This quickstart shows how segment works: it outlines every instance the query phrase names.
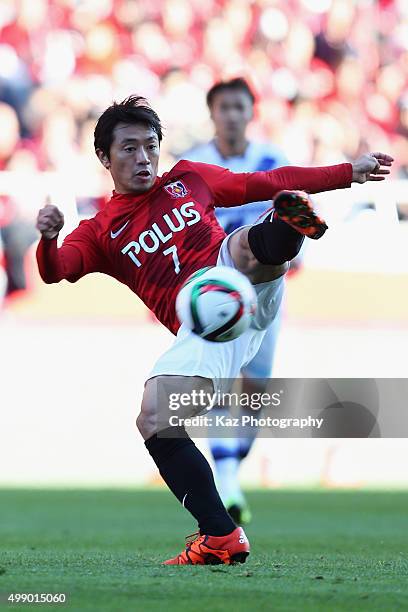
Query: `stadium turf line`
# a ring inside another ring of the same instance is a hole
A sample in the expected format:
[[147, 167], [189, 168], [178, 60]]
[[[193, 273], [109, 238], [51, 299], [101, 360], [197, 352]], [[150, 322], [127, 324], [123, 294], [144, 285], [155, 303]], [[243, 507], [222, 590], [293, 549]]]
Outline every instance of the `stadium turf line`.
[[[0, 490], [0, 610], [37, 610], [52, 609], [107, 612], [174, 610], [179, 612], [195, 610], [217, 611], [282, 610], [305, 611], [408, 610], [408, 492], [298, 491], [275, 491], [253, 492], [248, 495], [254, 517], [253, 524], [247, 529], [253, 552], [244, 566], [162, 567], [158, 563], [182, 550], [184, 535], [191, 533], [195, 527], [189, 516], [167, 491], [78, 490], [56, 491], [28, 490]], [[42, 593], [67, 593], [68, 604], [8, 605], [4, 596], [11, 592]]]

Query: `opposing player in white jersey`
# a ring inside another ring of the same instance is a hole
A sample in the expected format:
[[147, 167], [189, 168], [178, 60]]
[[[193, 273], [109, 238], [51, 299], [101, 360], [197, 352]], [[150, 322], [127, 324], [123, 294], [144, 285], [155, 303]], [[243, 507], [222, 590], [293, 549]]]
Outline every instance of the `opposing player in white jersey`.
[[[218, 82], [208, 91], [207, 102], [215, 130], [214, 139], [184, 153], [183, 158], [225, 167], [234, 172], [248, 172], [269, 170], [290, 164], [283, 152], [276, 146], [267, 142], [259, 142], [248, 140], [246, 134], [248, 126], [253, 118], [255, 97], [247, 82], [240, 77], [226, 82]], [[254, 440], [254, 429], [251, 436], [249, 431], [244, 437], [218, 438], [210, 438], [209, 443], [214, 461], [219, 491], [224, 503], [236, 522], [244, 525], [250, 521], [251, 515], [239, 483], [239, 464], [248, 454]], [[251, 379], [265, 379], [270, 378], [280, 322], [279, 315], [268, 329], [258, 352], [251, 362], [242, 371], [244, 393], [254, 391]], [[271, 205], [271, 200], [242, 206], [217, 209], [216, 216], [228, 235], [238, 228], [255, 222]]]

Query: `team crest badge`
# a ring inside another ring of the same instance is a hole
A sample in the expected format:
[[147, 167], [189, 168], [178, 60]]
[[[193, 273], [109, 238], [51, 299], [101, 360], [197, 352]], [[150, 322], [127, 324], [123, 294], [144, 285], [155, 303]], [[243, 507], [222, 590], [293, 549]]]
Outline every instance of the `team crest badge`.
[[172, 198], [182, 198], [188, 195], [190, 192], [185, 186], [182, 181], [179, 180], [168, 184], [164, 186], [164, 189], [169, 193]]

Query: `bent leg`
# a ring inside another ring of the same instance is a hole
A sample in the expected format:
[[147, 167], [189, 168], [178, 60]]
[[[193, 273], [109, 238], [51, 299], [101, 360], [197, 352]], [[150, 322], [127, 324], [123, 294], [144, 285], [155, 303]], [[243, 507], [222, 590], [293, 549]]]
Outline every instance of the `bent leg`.
[[[227, 512], [220, 498], [216, 488], [212, 471], [206, 459], [195, 445], [183, 427], [168, 427], [164, 429], [158, 429], [160, 421], [159, 415], [160, 407], [158, 403], [163, 395], [157, 385], [165, 385], [173, 376], [163, 376], [147, 380], [141, 412], [137, 419], [137, 425], [145, 440], [146, 447], [157, 466], [162, 477], [170, 489], [180, 502], [197, 520], [201, 534], [216, 536], [223, 536], [232, 532], [237, 527]], [[197, 389], [212, 389], [212, 380], [196, 377], [184, 377], [184, 383], [183, 393]], [[192, 416], [194, 412], [190, 409], [184, 416]]]
[[236, 268], [247, 275], [253, 284], [276, 279], [286, 271], [280, 271], [279, 266], [285, 265], [297, 256], [301, 248], [305, 236], [315, 239], [321, 238], [327, 229], [327, 225], [315, 212], [311, 200], [305, 192], [284, 190], [277, 195], [274, 201], [274, 208], [266, 212], [265, 216], [257, 223], [249, 227], [245, 227], [235, 234], [231, 235], [230, 251]]
[[235, 266], [238, 270], [247, 276], [254, 285], [274, 280], [284, 275], [289, 270], [289, 263], [267, 265], [260, 262], [253, 253], [249, 244], [248, 235], [251, 227], [245, 227], [231, 235], [228, 246], [230, 253]]

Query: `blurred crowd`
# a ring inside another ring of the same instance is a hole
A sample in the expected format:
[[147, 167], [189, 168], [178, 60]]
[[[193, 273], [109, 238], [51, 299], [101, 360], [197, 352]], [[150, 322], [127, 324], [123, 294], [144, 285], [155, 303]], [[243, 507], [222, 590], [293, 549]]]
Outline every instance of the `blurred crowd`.
[[[93, 153], [93, 130], [96, 117], [112, 102], [134, 93], [145, 95], [162, 118], [165, 131], [161, 163], [163, 172], [182, 151], [211, 136], [211, 126], [205, 104], [205, 92], [217, 79], [245, 76], [257, 93], [257, 114], [251, 129], [252, 137], [271, 140], [282, 148], [293, 164], [324, 164], [353, 158], [363, 150], [385, 150], [396, 157], [395, 177], [408, 177], [408, 0], [12, 0], [0, 0], [0, 169], [17, 171], [58, 170], [99, 193], [109, 193], [111, 182]], [[0, 205], [0, 225], [4, 226], [15, 213], [2, 197]]]
[[406, 138], [408, 133], [408, 2], [403, 0], [181, 0], [5, 0], [0, 3], [0, 169], [33, 169], [88, 168], [91, 173], [96, 167], [92, 147], [92, 134], [95, 117], [114, 99], [120, 99], [132, 93], [145, 95], [160, 114], [166, 127], [163, 164], [197, 141], [208, 137], [210, 130], [204, 97], [207, 89], [218, 79], [241, 75], [250, 80], [258, 94], [258, 115], [252, 132], [260, 138], [272, 139], [284, 148], [289, 158], [299, 163], [319, 163], [356, 155], [361, 148], [374, 146], [394, 151], [400, 172], [408, 173]]

